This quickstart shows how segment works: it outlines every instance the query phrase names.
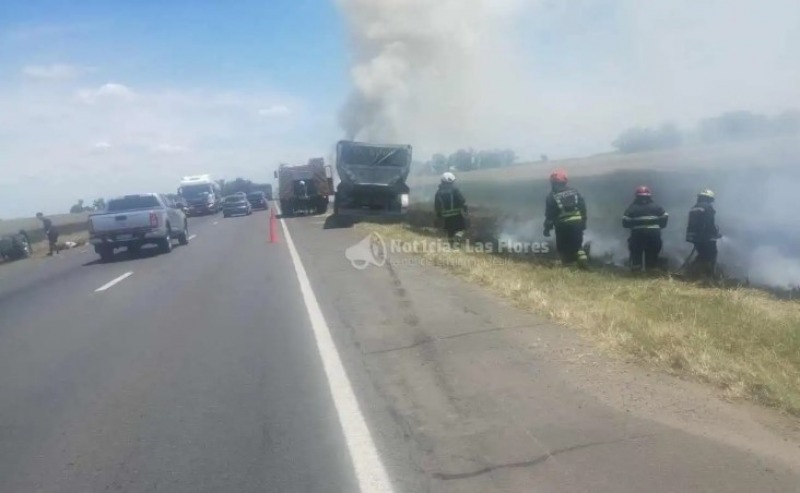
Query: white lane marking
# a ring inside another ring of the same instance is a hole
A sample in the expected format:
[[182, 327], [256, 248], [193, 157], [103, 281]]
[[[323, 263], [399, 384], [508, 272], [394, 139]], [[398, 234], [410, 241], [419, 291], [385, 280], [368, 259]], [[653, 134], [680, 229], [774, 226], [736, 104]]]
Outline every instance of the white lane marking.
[[309, 280], [285, 221], [281, 220], [287, 246], [292, 259], [324, 369], [355, 472], [362, 493], [392, 493], [393, 489], [383, 463], [379, 455], [372, 436], [360, 408], [336, 347]]
[[109, 289], [115, 285], [133, 275], [133, 272], [128, 272], [114, 279], [106, 284], [95, 290], [95, 292], [100, 292], [105, 291]]
[[195, 234], [190, 235], [187, 239], [190, 241], [193, 240], [198, 236]]
[[215, 221], [211, 224], [213, 225], [217, 225], [218, 223], [218, 221]]

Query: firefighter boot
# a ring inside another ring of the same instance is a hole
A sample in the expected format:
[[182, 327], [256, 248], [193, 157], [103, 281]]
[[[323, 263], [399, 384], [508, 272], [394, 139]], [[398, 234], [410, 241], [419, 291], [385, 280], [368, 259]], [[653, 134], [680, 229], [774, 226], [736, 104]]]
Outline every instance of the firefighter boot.
[[592, 246], [587, 243], [578, 251], [578, 267], [582, 269], [589, 269], [589, 250]]
[[458, 231], [457, 233], [456, 231], [454, 238], [453, 245], [455, 249], [460, 249], [463, 241], [464, 233], [463, 231]]

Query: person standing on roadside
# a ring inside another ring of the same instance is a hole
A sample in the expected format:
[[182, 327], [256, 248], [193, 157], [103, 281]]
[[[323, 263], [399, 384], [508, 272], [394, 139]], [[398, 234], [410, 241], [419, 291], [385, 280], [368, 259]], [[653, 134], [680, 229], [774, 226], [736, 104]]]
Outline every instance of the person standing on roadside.
[[716, 212], [714, 207], [715, 193], [708, 188], [698, 193], [696, 205], [690, 210], [685, 241], [692, 243], [697, 254], [696, 259], [693, 264], [693, 272], [703, 277], [711, 277], [715, 276], [718, 252], [717, 241], [720, 237], [719, 230], [715, 221]]
[[543, 233], [545, 237], [549, 237], [552, 229], [555, 229], [556, 237], [556, 248], [563, 264], [571, 264], [576, 263], [580, 267], [588, 267], [588, 258], [583, 246], [584, 233], [587, 222], [587, 208], [583, 196], [575, 189], [567, 186], [568, 178], [565, 171], [554, 171], [550, 176], [551, 190], [546, 199], [546, 205], [544, 229]]
[[41, 212], [37, 212], [36, 217], [43, 223], [44, 232], [49, 244], [49, 251], [48, 256], [52, 256], [54, 253], [58, 254], [57, 242], [59, 234], [57, 228], [53, 225], [52, 220], [46, 217]]
[[622, 222], [623, 227], [631, 230], [628, 241], [630, 256], [630, 266], [633, 271], [649, 271], [658, 267], [659, 263], [658, 259], [663, 247], [661, 230], [667, 226], [668, 220], [668, 213], [652, 199], [652, 193], [648, 187], [642, 185], [636, 189], [634, 202], [626, 209]]
[[447, 235], [448, 241], [451, 246], [460, 246], [462, 240], [467, 226], [466, 221], [467, 207], [465, 199], [462, 193], [455, 185], [456, 178], [454, 174], [450, 172], [445, 172], [441, 178], [441, 182], [434, 198], [435, 211], [437, 218], [443, 221], [443, 225]]

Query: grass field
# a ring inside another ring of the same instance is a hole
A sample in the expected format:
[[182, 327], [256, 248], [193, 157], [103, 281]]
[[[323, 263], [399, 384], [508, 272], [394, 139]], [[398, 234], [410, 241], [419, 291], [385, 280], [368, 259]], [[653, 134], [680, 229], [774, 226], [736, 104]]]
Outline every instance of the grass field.
[[[22, 229], [28, 232], [33, 242], [39, 242], [44, 240], [44, 236], [41, 222], [34, 217], [29, 218], [25, 218], [6, 220], [0, 220], [0, 234], [8, 234], [15, 233]], [[62, 236], [82, 232], [88, 230], [88, 213], [83, 213], [79, 214], [67, 214], [48, 216], [59, 229]]]
[[[800, 302], [778, 300], [763, 291], [748, 289], [727, 289], [707, 288], [666, 278], [633, 278], [554, 267], [549, 264], [520, 259], [491, 257], [484, 252], [417, 252], [431, 262], [468, 281], [485, 287], [521, 307], [577, 329], [606, 349], [637, 360], [646, 365], [716, 385], [731, 398], [744, 398], [800, 416]], [[407, 243], [431, 237], [405, 226], [364, 224], [358, 227], [378, 232], [388, 241], [392, 239]]]
[[[544, 257], [500, 257], [479, 252], [416, 252], [459, 277], [485, 287], [521, 307], [578, 330], [608, 350], [671, 373], [711, 383], [733, 398], [744, 398], [800, 416], [800, 301], [783, 301], [762, 290], [709, 288], [668, 277], [636, 278], [613, 269], [598, 269], [588, 272], [556, 267]], [[720, 242], [720, 260], [728, 274], [769, 286], [785, 288], [800, 286], [800, 229], [797, 224], [794, 201], [800, 181], [800, 139], [783, 139], [730, 145], [626, 155], [610, 154], [580, 159], [522, 164], [510, 168], [457, 172], [458, 183], [470, 206], [471, 225], [468, 238], [478, 241], [505, 239], [514, 241], [543, 243], [544, 199], [549, 190], [548, 175], [555, 167], [568, 170], [571, 184], [585, 196], [589, 209], [589, 226], [585, 237], [592, 242], [592, 255], [620, 264], [627, 258], [626, 233], [620, 219], [637, 185], [650, 185], [657, 199], [670, 213], [670, 224], [664, 232], [664, 255], [674, 267], [680, 265], [692, 248], [683, 240], [688, 212], [699, 189], [710, 187], [717, 191], [718, 223], [725, 238]], [[360, 225], [380, 233], [385, 239], [406, 242], [428, 239], [437, 234], [433, 229], [432, 200], [439, 177], [415, 175], [411, 180], [413, 207], [407, 225]]]
[[[606, 254], [620, 264], [627, 257], [626, 232], [621, 226], [621, 216], [633, 197], [633, 190], [640, 185], [648, 185], [653, 191], [656, 199], [670, 214], [670, 223], [664, 233], [664, 255], [674, 267], [680, 265], [692, 249], [685, 241], [685, 230], [689, 211], [699, 190], [709, 186], [717, 192], [717, 219], [724, 238], [720, 245], [720, 260], [729, 275], [761, 284], [788, 288], [800, 285], [800, 230], [797, 226], [794, 198], [800, 179], [800, 139], [782, 139], [716, 147], [707, 147], [626, 155], [610, 154], [586, 158], [542, 163], [529, 163], [501, 169], [457, 172], [458, 183], [470, 206], [476, 206], [496, 218], [495, 233], [521, 241], [545, 241], [541, 233], [544, 220], [544, 201], [549, 189], [547, 178], [553, 168], [564, 168], [570, 175], [570, 181], [585, 197], [589, 210], [587, 237], [593, 244], [593, 251]], [[430, 208], [438, 180], [438, 176], [415, 176], [412, 180], [412, 201], [419, 206]]]

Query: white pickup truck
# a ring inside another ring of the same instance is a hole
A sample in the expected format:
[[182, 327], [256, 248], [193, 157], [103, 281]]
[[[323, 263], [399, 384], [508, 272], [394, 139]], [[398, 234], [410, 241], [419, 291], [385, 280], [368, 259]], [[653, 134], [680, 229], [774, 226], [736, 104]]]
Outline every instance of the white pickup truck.
[[132, 256], [138, 254], [141, 246], [148, 244], [155, 244], [163, 254], [171, 252], [173, 239], [178, 239], [181, 245], [188, 245], [188, 222], [184, 211], [166, 196], [153, 194], [128, 195], [110, 200], [104, 212], [89, 215], [90, 241], [103, 262], [112, 261], [115, 249], [125, 247]]

